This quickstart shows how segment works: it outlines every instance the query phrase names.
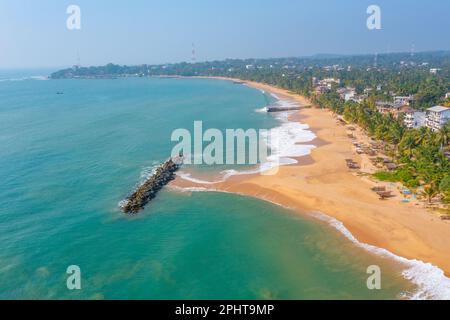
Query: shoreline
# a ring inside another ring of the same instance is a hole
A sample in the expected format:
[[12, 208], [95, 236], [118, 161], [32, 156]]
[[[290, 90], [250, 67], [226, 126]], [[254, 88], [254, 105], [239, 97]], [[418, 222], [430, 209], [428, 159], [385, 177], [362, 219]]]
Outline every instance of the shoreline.
[[[306, 212], [320, 212], [340, 222], [360, 243], [384, 249], [397, 256], [414, 261], [418, 260], [438, 267], [443, 270], [446, 276], [450, 276], [450, 224], [424, 209], [408, 203], [402, 203], [397, 199], [382, 201], [369, 189], [377, 183], [355, 175], [348, 170], [344, 159], [354, 157], [351, 140], [347, 136], [345, 128], [337, 124], [330, 111], [314, 108], [306, 108], [297, 112], [294, 121], [300, 121], [309, 125], [310, 129], [317, 137], [312, 143], [316, 145], [304, 163], [301, 159], [297, 165], [280, 166], [278, 174], [271, 176], [264, 176], [256, 174], [233, 176], [224, 182], [214, 184], [214, 191], [221, 191], [254, 197], [290, 208], [303, 216]], [[293, 100], [303, 105], [311, 105], [306, 98], [275, 87], [264, 84], [221, 77], [200, 77], [240, 82], [251, 87], [274, 94], [282, 99]], [[186, 187], [200, 187], [211, 189], [208, 185], [187, 183]]]

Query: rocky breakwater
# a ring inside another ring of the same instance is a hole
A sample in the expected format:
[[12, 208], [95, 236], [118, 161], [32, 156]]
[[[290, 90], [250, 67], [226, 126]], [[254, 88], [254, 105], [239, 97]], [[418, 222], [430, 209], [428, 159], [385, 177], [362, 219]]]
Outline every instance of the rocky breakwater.
[[269, 107], [267, 110], [267, 112], [272, 113], [277, 112], [292, 111], [297, 110], [301, 110], [302, 107], [300, 106], [290, 106], [288, 107]]
[[182, 157], [175, 159], [171, 158], [159, 166], [151, 176], [142, 184], [125, 200], [121, 206], [123, 212], [130, 215], [134, 215], [143, 209], [150, 201], [154, 199], [160, 190], [171, 181], [175, 179], [175, 172], [181, 167], [182, 161]]

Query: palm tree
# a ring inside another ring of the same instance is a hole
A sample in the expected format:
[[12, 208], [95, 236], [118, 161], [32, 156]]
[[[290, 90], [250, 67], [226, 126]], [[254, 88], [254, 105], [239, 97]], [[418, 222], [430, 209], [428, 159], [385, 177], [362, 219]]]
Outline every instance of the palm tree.
[[422, 145], [424, 142], [426, 138], [429, 133], [428, 134], [429, 129], [426, 127], [422, 127], [419, 129], [419, 133], [420, 134], [416, 135], [416, 144], [418, 145]]
[[411, 157], [416, 146], [416, 142], [415, 131], [408, 131], [403, 137], [401, 141], [399, 146], [404, 154], [409, 157]]
[[404, 130], [402, 126], [401, 126], [396, 122], [395, 122], [389, 127], [389, 131], [388, 135], [389, 141], [393, 144], [395, 148], [394, 150], [396, 157], [398, 153], [398, 146], [403, 136], [404, 132]]
[[439, 193], [438, 189], [434, 184], [430, 184], [424, 188], [423, 193], [426, 197], [429, 204], [431, 204], [434, 197]]
[[440, 151], [442, 152], [445, 146], [446, 146], [449, 144], [450, 136], [450, 123], [447, 123], [437, 132], [436, 137], [436, 142], [439, 146], [440, 144]]

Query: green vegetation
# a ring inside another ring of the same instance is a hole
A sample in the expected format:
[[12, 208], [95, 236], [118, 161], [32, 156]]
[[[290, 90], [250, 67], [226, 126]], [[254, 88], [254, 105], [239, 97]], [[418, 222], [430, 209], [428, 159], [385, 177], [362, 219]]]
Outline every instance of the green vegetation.
[[416, 188], [420, 185], [419, 182], [414, 176], [410, 170], [406, 169], [402, 168], [404, 169], [399, 169], [393, 172], [389, 172], [383, 171], [378, 172], [373, 175], [376, 178], [381, 181], [396, 182], [400, 182], [406, 186], [410, 188]]
[[407, 186], [413, 188], [422, 185], [428, 185], [432, 183], [439, 187], [442, 180], [450, 174], [450, 161], [443, 153], [448, 149], [450, 138], [450, 123], [436, 133], [425, 127], [418, 129], [405, 129], [399, 120], [394, 119], [392, 115], [383, 115], [376, 111], [373, 100], [369, 99], [360, 104], [352, 102], [344, 102], [334, 93], [320, 95], [314, 102], [321, 107], [327, 107], [340, 114], [348, 121], [358, 125], [365, 130], [370, 137], [387, 142], [387, 153], [393, 157], [400, 166], [394, 173], [382, 172], [375, 175], [378, 179], [385, 181], [401, 182]]
[[442, 179], [440, 184], [439, 185], [439, 189], [444, 195], [444, 200], [446, 203], [450, 203], [450, 175], [448, 172], [447, 175]]

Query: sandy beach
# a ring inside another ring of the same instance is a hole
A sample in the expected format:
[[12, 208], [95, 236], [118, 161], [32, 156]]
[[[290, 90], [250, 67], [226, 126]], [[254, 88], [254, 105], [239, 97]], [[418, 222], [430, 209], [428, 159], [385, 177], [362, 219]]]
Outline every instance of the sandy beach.
[[[345, 126], [339, 125], [331, 111], [314, 108], [304, 108], [292, 117], [296, 120], [308, 124], [318, 138], [311, 143], [317, 146], [308, 157], [299, 161], [298, 165], [282, 166], [276, 175], [242, 175], [232, 177], [225, 182], [214, 185], [214, 189], [264, 199], [293, 209], [300, 214], [307, 212], [321, 212], [342, 222], [349, 231], [361, 242], [386, 249], [399, 256], [409, 259], [415, 259], [435, 265], [444, 270], [446, 275], [450, 276], [450, 223], [441, 220], [439, 216], [415, 202], [403, 203], [399, 197], [383, 201], [370, 189], [378, 183], [368, 178], [358, 176], [347, 168], [345, 159], [357, 157]], [[293, 99], [303, 105], [311, 105], [307, 99], [278, 88], [252, 82], [245, 82], [250, 86], [273, 93], [284, 99]], [[175, 183], [183, 187], [190, 186], [210, 188], [212, 186], [197, 184], [178, 179]]]

